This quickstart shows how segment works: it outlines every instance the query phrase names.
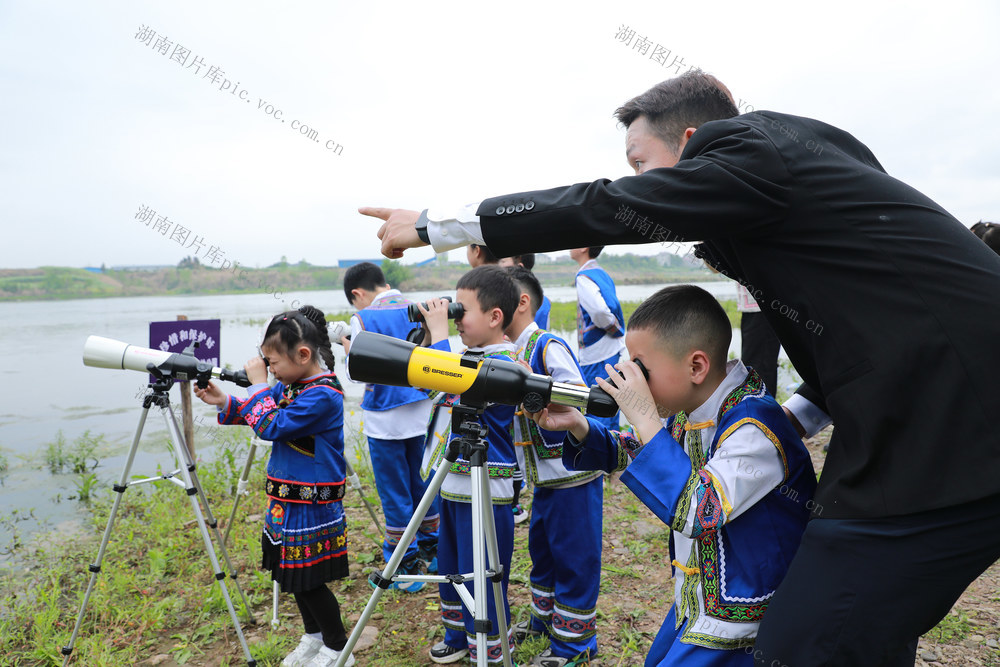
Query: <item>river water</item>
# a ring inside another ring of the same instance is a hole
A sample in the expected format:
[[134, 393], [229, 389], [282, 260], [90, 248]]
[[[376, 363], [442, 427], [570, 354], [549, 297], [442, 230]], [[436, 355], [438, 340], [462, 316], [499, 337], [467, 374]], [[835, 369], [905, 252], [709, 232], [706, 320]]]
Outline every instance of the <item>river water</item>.
[[[341, 290], [287, 294], [285, 303], [268, 294], [140, 297], [61, 301], [0, 303], [0, 373], [3, 379], [0, 412], [0, 453], [8, 468], [0, 474], [0, 501], [5, 517], [0, 519], [0, 553], [11, 540], [11, 512], [30, 513], [34, 517], [16, 524], [22, 536], [75, 523], [80, 515], [79, 502], [69, 499], [76, 491], [79, 475], [50, 473], [45, 460], [46, 447], [61, 434], [69, 448], [86, 431], [103, 436], [97, 475], [98, 502], [110, 502], [108, 488], [118, 481], [141, 414], [141, 394], [146, 387], [147, 375], [131, 371], [92, 368], [82, 365], [82, 349], [87, 336], [94, 334], [141, 346], [149, 346], [149, 321], [174, 320], [180, 313], [193, 320], [221, 319], [219, 348], [221, 362], [237, 368], [254, 354], [264, 319], [286, 308], [294, 299], [313, 304], [328, 313], [351, 310]], [[166, 444], [166, 426], [158, 410], [152, 409], [146, 424], [132, 473], [143, 476], [174, 467], [173, 457]], [[363, 385], [344, 383], [348, 428], [357, 428]], [[623, 301], [642, 300], [662, 285], [619, 285], [618, 296]], [[735, 282], [698, 283], [719, 298], [736, 298]], [[545, 290], [552, 301], [576, 301], [574, 287], [554, 287]], [[195, 418], [214, 424], [216, 409], [193, 399]], [[200, 458], [211, 458], [215, 453], [209, 441], [196, 442], [196, 449]], [[343, 348], [334, 345], [337, 369], [344, 368]], [[179, 416], [179, 387], [171, 389], [171, 400]], [[223, 382], [225, 390], [244, 396], [244, 390]], [[422, 300], [443, 293], [409, 293]], [[575, 331], [561, 333], [575, 348]], [[733, 350], [739, 350], [739, 331], [734, 331]], [[226, 508], [212, 508], [221, 517]]]

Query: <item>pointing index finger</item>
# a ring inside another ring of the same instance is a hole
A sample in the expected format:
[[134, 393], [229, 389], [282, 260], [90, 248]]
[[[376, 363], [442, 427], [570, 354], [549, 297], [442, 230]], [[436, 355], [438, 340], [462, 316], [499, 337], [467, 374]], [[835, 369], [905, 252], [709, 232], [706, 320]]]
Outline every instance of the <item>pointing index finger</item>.
[[357, 210], [360, 214], [378, 218], [386, 222], [395, 209], [378, 207], [361, 207]]

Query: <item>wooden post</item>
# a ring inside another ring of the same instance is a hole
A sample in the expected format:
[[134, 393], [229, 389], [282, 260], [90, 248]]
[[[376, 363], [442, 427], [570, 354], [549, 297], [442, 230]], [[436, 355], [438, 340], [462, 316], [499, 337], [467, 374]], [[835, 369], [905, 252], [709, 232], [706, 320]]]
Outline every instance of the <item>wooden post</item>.
[[[194, 434], [192, 408], [192, 392], [191, 381], [179, 383], [179, 388], [181, 399], [182, 422], [184, 438], [192, 460], [195, 460]], [[188, 321], [187, 315], [177, 315], [177, 321]]]

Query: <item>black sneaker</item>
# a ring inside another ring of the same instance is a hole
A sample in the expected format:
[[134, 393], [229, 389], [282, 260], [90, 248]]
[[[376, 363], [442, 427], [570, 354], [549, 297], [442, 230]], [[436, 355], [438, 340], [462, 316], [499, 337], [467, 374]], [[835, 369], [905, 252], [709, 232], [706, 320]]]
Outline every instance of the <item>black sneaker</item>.
[[458, 661], [465, 657], [469, 652], [468, 648], [459, 649], [448, 645], [442, 641], [431, 648], [429, 654], [432, 661], [439, 664], [446, 664]]

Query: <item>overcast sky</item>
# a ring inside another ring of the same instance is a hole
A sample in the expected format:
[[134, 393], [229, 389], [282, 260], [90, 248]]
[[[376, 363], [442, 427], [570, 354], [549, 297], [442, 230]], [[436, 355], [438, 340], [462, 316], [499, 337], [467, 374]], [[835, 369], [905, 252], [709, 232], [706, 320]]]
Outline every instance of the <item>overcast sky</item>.
[[[837, 125], [868, 144], [888, 172], [923, 191], [965, 223], [1000, 219], [1000, 10], [995, 0], [936, 2], [571, 2], [180, 2], [0, 0], [0, 216], [4, 230], [0, 267], [172, 264], [193, 253], [250, 266], [265, 266], [281, 258], [333, 265], [339, 258], [378, 257], [377, 224], [355, 213], [360, 204], [420, 208], [477, 201], [487, 196], [629, 175], [623, 151], [624, 133], [611, 116], [618, 104], [694, 64], [720, 77], [743, 105], [809, 116]], [[293, 120], [315, 130], [314, 140], [292, 129]], [[657, 45], [671, 52], [665, 65], [652, 59]], [[157, 217], [147, 225], [135, 217], [143, 206]], [[407, 261], [426, 259], [431, 249], [408, 252]], [[615, 36], [624, 28], [636, 33], [629, 44]], [[147, 43], [136, 37], [142, 28], [156, 33]]]

